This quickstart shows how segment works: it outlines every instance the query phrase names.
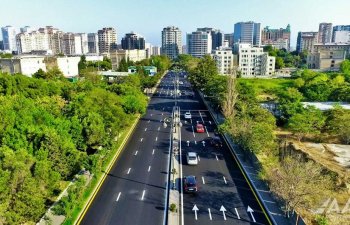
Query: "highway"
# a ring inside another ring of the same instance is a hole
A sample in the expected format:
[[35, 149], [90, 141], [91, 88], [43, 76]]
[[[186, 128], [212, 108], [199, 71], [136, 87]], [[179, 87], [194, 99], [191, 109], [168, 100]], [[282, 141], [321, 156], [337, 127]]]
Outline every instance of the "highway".
[[[223, 147], [215, 147], [210, 145], [208, 138], [213, 137], [216, 126], [210, 114], [197, 93], [193, 99], [186, 96], [180, 97], [178, 105], [181, 110], [181, 121], [183, 125], [181, 129], [182, 165], [183, 176], [193, 175], [197, 177], [198, 192], [194, 194], [183, 193], [183, 225], [202, 224], [209, 225], [213, 224], [217, 225], [228, 224], [269, 224], [264, 214], [248, 184], [224, 141], [223, 142]], [[185, 156], [188, 151], [197, 152], [199, 161], [198, 165], [187, 165]], [[189, 84], [183, 76], [179, 76], [179, 80], [185, 84], [179, 87], [182, 92], [188, 92], [190, 89]], [[196, 133], [196, 123], [204, 123], [205, 133]], [[185, 112], [191, 112], [192, 120], [185, 120], [184, 115]], [[247, 212], [249, 206], [252, 211], [253, 212]]]
[[172, 93], [174, 86], [169, 74], [167, 74], [161, 82], [157, 90], [158, 94], [150, 100], [146, 114], [141, 118], [136, 127], [128, 142], [119, 156], [90, 206], [84, 215], [80, 224], [85, 225], [137, 225], [148, 224], [152, 225], [163, 224], [165, 219], [165, 202], [169, 154], [170, 126], [164, 127], [163, 124], [164, 119], [171, 116], [172, 108], [174, 104], [174, 100]]

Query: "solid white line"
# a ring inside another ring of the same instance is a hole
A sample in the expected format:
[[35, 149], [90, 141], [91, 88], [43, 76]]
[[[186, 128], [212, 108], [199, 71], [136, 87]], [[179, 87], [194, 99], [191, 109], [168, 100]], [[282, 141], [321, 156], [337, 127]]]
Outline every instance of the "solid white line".
[[121, 193], [120, 191], [117, 197], [116, 201], [120, 201], [119, 200]]
[[143, 192], [141, 199], [142, 201], [144, 199], [145, 191], [144, 189]]
[[204, 121], [200, 111], [199, 112], [200, 116], [203, 123], [204, 125]]
[[202, 175], [202, 181], [204, 185], [205, 183], [205, 181], [203, 176]]
[[193, 125], [192, 128], [193, 135], [195, 138], [195, 135]]
[[[182, 144], [181, 129], [179, 129], [179, 140], [180, 138], [179, 143], [180, 143], [179, 146], [179, 152], [180, 158], [179, 156], [180, 162], [180, 181], [182, 181], [183, 177], [182, 159], [181, 154], [182, 156]], [[181, 224], [184, 225], [184, 212], [183, 205], [184, 207], [183, 192], [183, 182], [180, 182], [181, 196]], [[180, 111], [180, 106], [179, 108], [179, 113]]]
[[227, 183], [226, 178], [223, 176], [223, 178], [226, 185]]
[[148, 167], [148, 172], [150, 172], [151, 166]]
[[153, 155], [154, 155], [155, 149], [153, 149], [152, 154]]
[[217, 162], [219, 160], [217, 156], [218, 155], [215, 155], [216, 157]]
[[240, 215], [239, 214], [237, 208], [235, 208], [236, 216], [237, 214], [238, 219], [240, 219]]
[[136, 156], [138, 152], [137, 150], [134, 155]]
[[210, 208], [208, 208], [209, 216], [210, 220], [212, 220], [212, 217]]
[[127, 174], [129, 174], [131, 170], [131, 168], [129, 168], [127, 172]]
[[204, 126], [205, 129], [208, 137], [210, 137], [210, 136], [207, 130], [206, 126]]

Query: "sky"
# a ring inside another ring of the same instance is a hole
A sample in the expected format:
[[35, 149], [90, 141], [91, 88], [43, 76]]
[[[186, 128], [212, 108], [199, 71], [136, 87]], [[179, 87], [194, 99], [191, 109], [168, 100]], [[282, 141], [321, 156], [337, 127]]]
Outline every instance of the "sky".
[[161, 45], [161, 31], [164, 27], [172, 25], [179, 27], [183, 35], [183, 44], [185, 44], [185, 34], [194, 31], [199, 27], [211, 27], [219, 29], [227, 33], [233, 33], [234, 23], [245, 21], [261, 22], [262, 27], [268, 26], [272, 28], [285, 28], [287, 24], [291, 24], [291, 45], [295, 46], [298, 31], [318, 31], [319, 22], [330, 22], [334, 25], [341, 25], [350, 24], [350, 0], [239, 0], [120, 0], [4, 0], [0, 0], [0, 26], [12, 25], [18, 29], [27, 25], [36, 28], [51, 25], [65, 32], [95, 32], [103, 27], [111, 26], [117, 30], [119, 43], [124, 34], [133, 31], [140, 34], [153, 45]]

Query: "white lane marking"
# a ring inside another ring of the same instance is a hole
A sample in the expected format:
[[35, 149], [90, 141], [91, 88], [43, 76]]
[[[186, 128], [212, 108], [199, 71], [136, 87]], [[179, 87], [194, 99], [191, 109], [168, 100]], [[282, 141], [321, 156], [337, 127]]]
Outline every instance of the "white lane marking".
[[210, 126], [211, 125], [211, 121], [209, 121]]
[[209, 132], [208, 134], [207, 127], [205, 125], [204, 127], [208, 137], [210, 137]]
[[150, 172], [151, 166], [148, 167], [148, 172]]
[[137, 150], [134, 155], [136, 156], [138, 152]]
[[[163, 115], [163, 113], [160, 114]], [[164, 108], [163, 109], [164, 111]]]
[[143, 138], [141, 138], [140, 140], [142, 143], [143, 139]]
[[147, 131], [147, 128], [145, 128], [145, 131]]
[[205, 183], [205, 181], [203, 176], [202, 175], [202, 181], [204, 185]]
[[129, 168], [127, 172], [127, 174], [129, 174], [131, 170], [131, 168]]
[[159, 140], [158, 139], [158, 137], [156, 137], [155, 141]]
[[248, 205], [247, 210], [247, 212], [249, 212], [253, 220], [253, 222], [256, 222], [255, 218], [253, 214], [254, 210]]
[[148, 120], [148, 123], [150, 123], [150, 120]]
[[204, 140], [202, 141], [203, 147], [205, 147], [205, 141]]
[[219, 160], [217, 155], [215, 155], [217, 162]]
[[196, 146], [197, 145], [197, 141], [195, 141]]
[[154, 155], [155, 149], [153, 149], [152, 154], [153, 155]]
[[226, 185], [227, 183], [226, 178], [223, 176], [223, 178]]
[[192, 128], [193, 136], [195, 137], [194, 129], [193, 125]]
[[188, 147], [190, 143], [190, 141], [187, 141], [186, 142]]
[[210, 208], [208, 208], [209, 216], [210, 220], [212, 220], [212, 217]]
[[154, 114], [150, 114], [151, 118], [153, 115]]
[[142, 195], [141, 200], [143, 200], [145, 195], [145, 191], [144, 189]]
[[225, 214], [226, 210], [224, 206], [222, 205], [220, 209], [220, 211], [222, 211], [224, 219], [225, 221], [226, 219], [226, 215]]
[[240, 215], [239, 214], [237, 208], [235, 208], [236, 216], [237, 214], [238, 219], [240, 219]]
[[158, 127], [158, 132], [160, 129], [160, 127]]
[[197, 215], [197, 211], [199, 210], [197, 206], [195, 204], [192, 210], [193, 211], [195, 212], [195, 220], [198, 220]]
[[200, 156], [198, 154], [198, 161], [200, 161]]
[[120, 195], [121, 197], [121, 193], [120, 191], [117, 197], [116, 201], [119, 201]]
[[205, 123], [202, 116], [200, 110], [199, 112], [200, 116], [203, 123], [204, 124]]

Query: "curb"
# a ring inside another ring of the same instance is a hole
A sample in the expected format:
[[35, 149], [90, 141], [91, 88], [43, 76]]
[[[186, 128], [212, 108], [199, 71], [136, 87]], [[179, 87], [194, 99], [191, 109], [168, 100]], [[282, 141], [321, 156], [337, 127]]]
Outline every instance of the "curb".
[[85, 215], [89, 208], [95, 197], [102, 185], [108, 174], [112, 168], [120, 154], [125, 146], [131, 135], [134, 132], [135, 128], [139, 121], [140, 117], [140, 115], [138, 115], [135, 121], [121, 144], [118, 149], [116, 153], [103, 174], [103, 175], [95, 187], [93, 191], [90, 195], [85, 205], [77, 218], [72, 224], [76, 225], [80, 224]]

